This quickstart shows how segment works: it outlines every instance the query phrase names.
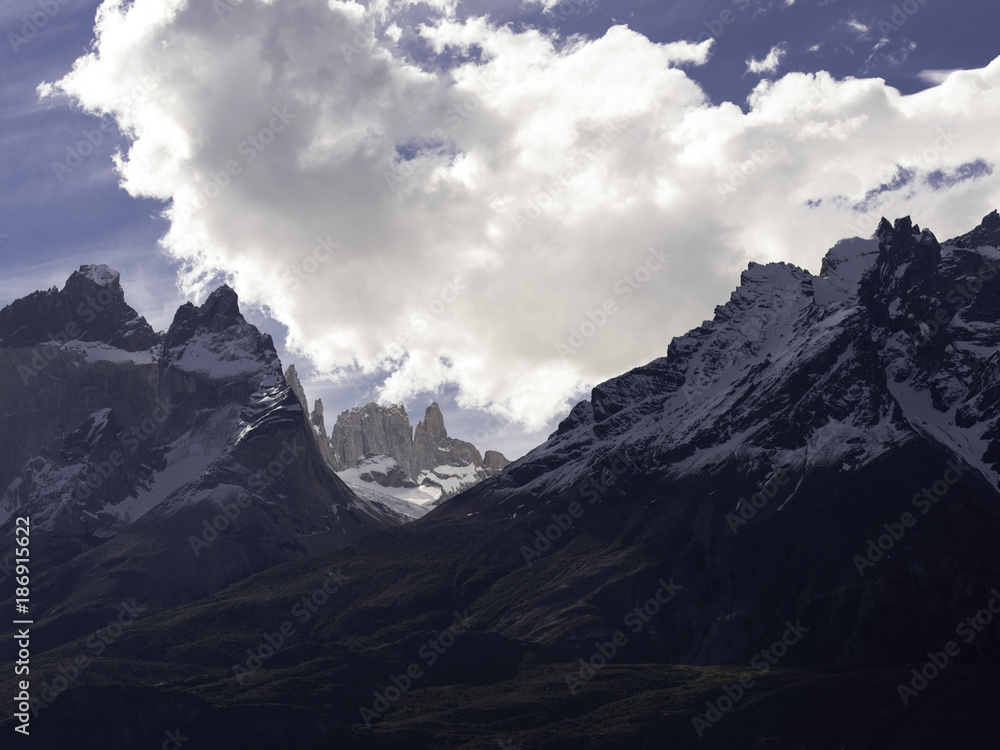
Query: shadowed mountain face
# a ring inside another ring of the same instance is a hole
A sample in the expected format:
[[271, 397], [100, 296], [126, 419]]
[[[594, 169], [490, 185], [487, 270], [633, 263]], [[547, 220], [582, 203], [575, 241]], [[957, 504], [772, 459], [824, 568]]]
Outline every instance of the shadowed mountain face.
[[[82, 686], [59, 695], [50, 710], [68, 725], [110, 713], [101, 701], [148, 720], [189, 715], [206, 740], [220, 725], [245, 738], [241, 707], [258, 706], [270, 732], [295, 716], [299, 746], [374, 748], [836, 748], [989, 747], [995, 742], [1000, 652], [1000, 256], [996, 212], [972, 232], [943, 244], [907, 219], [881, 223], [874, 238], [844, 240], [828, 252], [819, 276], [786, 264], [750, 265], [730, 300], [701, 326], [669, 343], [666, 356], [595, 387], [542, 446], [413, 523], [376, 531], [333, 550], [266, 570], [220, 594], [189, 601], [137, 621], [115, 644], [114, 658], [142, 665], [125, 678], [112, 659], [98, 660]], [[74, 431], [66, 455], [105, 449], [104, 431], [87, 422]], [[58, 641], [40, 657], [39, 672], [52, 674], [82, 643]], [[115, 587], [96, 563], [80, 579]], [[315, 593], [336, 577], [338, 583], [320, 605]], [[107, 684], [144, 687], [128, 696]], [[422, 427], [433, 439], [436, 421], [430, 417]]]
[[[129, 596], [154, 609], [196, 599], [269, 566], [329, 550], [371, 530], [401, 523], [400, 516], [379, 504], [360, 500], [327, 467], [299, 400], [285, 380], [271, 340], [242, 318], [235, 292], [223, 285], [200, 306], [181, 306], [168, 330], [157, 335], [125, 304], [118, 274], [105, 267], [85, 266], [71, 276], [63, 290], [32, 294], [0, 311], [0, 389], [4, 403], [0, 424], [5, 446], [0, 467], [0, 558], [11, 551], [16, 516], [31, 516], [35, 595], [36, 637], [58, 642], [87, 632], [88, 612], [100, 613]], [[85, 329], [75, 319], [80, 305], [101, 304], [111, 300]], [[72, 331], [69, 339], [37, 333], [48, 329]]]

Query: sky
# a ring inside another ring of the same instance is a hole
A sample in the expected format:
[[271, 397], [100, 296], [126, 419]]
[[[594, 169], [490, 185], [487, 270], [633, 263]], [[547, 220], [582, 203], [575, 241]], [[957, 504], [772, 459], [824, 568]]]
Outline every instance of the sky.
[[843, 237], [871, 235], [880, 218], [909, 215], [944, 239], [967, 231], [1000, 205], [1000, 42], [1000, 7], [993, 0], [876, 2], [845, 0], [726, 0], [674, 2], [587, 0], [370, 0], [5, 0], [0, 11], [0, 304], [63, 282], [82, 263], [106, 263], [121, 272], [128, 301], [160, 331], [182, 302], [200, 302], [223, 281], [238, 291], [246, 317], [274, 337], [284, 364], [294, 363], [311, 398], [322, 397], [329, 429], [340, 411], [373, 400], [406, 404], [414, 425], [432, 400], [440, 402], [451, 434], [516, 457], [540, 443], [594, 385], [665, 354], [670, 339], [698, 325], [727, 300], [749, 262], [788, 261], [817, 273], [825, 251]]

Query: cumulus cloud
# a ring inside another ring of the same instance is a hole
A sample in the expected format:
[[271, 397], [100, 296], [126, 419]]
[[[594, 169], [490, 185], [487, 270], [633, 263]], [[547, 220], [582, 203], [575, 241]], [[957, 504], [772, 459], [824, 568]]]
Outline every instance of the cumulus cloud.
[[751, 57], [747, 61], [747, 73], [760, 74], [768, 74], [776, 71], [786, 54], [786, 50], [785, 45], [779, 44], [771, 48], [769, 52], [762, 60], [758, 60]]
[[[816, 269], [823, 250], [845, 234], [870, 234], [880, 214], [911, 214], [940, 232], [959, 231], [1000, 203], [997, 171], [960, 169], [971, 162], [997, 163], [1000, 152], [992, 124], [1000, 114], [1000, 58], [984, 70], [955, 72], [937, 87], [906, 97], [882, 82], [795, 73], [757, 85], [745, 111], [730, 103], [712, 104], [687, 72], [707, 60], [711, 44], [658, 44], [621, 25], [597, 39], [560, 40], [536, 30], [498, 26], [483, 18], [455, 19], [445, 1], [425, 24], [406, 30], [422, 42], [423, 57], [398, 48], [400, 18], [387, 3], [378, 12], [340, 0], [233, 0], [223, 19], [209, 3], [180, 0], [105, 0], [97, 13], [96, 44], [49, 93], [65, 93], [90, 112], [113, 116], [133, 140], [116, 162], [126, 191], [164, 201], [170, 226], [162, 248], [182, 265], [180, 282], [187, 293], [202, 297], [220, 276], [228, 278], [245, 301], [261, 305], [288, 327], [288, 345], [332, 377], [358, 371], [385, 375], [381, 396], [397, 402], [419, 392], [456, 388], [460, 406], [485, 408], [535, 430], [566, 409], [588, 386], [663, 354], [670, 337], [698, 324], [731, 291], [747, 261], [787, 260]], [[130, 95], [154, 71], [159, 80], [153, 97]], [[931, 185], [929, 174], [969, 176]], [[913, 175], [905, 182], [891, 182], [900, 168]]]

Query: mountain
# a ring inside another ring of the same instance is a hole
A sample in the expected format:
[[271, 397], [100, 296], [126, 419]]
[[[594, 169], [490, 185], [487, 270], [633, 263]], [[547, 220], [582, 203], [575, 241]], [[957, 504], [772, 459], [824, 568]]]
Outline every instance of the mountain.
[[[369, 531], [402, 523], [406, 518], [378, 502], [358, 498], [328, 467], [302, 404], [283, 374], [271, 339], [242, 318], [236, 292], [222, 285], [199, 307], [189, 303], [179, 308], [168, 330], [157, 334], [125, 301], [118, 273], [104, 266], [84, 266], [70, 276], [63, 289], [34, 293], [0, 310], [0, 427], [4, 448], [0, 455], [0, 556], [10, 552], [16, 515], [29, 515], [35, 535], [31, 548], [39, 573], [35, 578], [39, 618], [78, 607], [97, 613], [117, 599], [140, 592], [156, 608], [196, 599], [270, 566], [329, 550]], [[71, 637], [82, 624], [62, 627], [56, 618], [50, 626], [54, 639]]]
[[[132, 624], [82, 680], [53, 700], [45, 730], [51, 745], [78, 742], [113, 718], [128, 717], [128, 740], [100, 737], [105, 749], [161, 738], [161, 725], [186, 721], [203, 732], [185, 748], [210, 747], [222, 735], [249, 747], [268, 747], [283, 733], [302, 748], [611, 748], [836, 748], [992, 747], [1000, 727], [1000, 622], [1000, 218], [994, 211], [973, 231], [943, 243], [907, 218], [881, 222], [874, 237], [843, 240], [827, 253], [818, 275], [785, 263], [750, 264], [733, 295], [706, 323], [668, 343], [665, 356], [594, 387], [540, 447], [411, 523], [378, 529], [338, 548], [264, 570], [221, 593], [181, 603]], [[86, 645], [82, 638], [42, 649], [32, 669], [51, 677]], [[431, 445], [440, 434], [433, 414], [420, 423]], [[314, 595], [336, 575], [336, 590], [319, 605]], [[105, 572], [94, 567], [87, 579], [109, 585]], [[370, 471], [394, 482], [392, 465]], [[295, 618], [312, 592], [315, 608]]]
[[[541, 528], [550, 514], [575, 501], [584, 513], [562, 537], [561, 552], [590, 547], [597, 532], [612, 549], [622, 545], [639, 566], [611, 590], [595, 583], [591, 569], [564, 571], [556, 554], [530, 560], [541, 573], [559, 567], [559, 589], [542, 586], [521, 598], [501, 632], [509, 637], [583, 642], [660, 576], [673, 575], [694, 591], [688, 606], [674, 610], [645, 648], [660, 659], [688, 664], [742, 660], [787, 620], [813, 623], [811, 658], [851, 666], [899, 663], [926, 655], [1000, 579], [1000, 441], [1000, 351], [1000, 258], [995, 211], [973, 232], [942, 244], [907, 218], [879, 225], [875, 238], [843, 240], [826, 255], [819, 277], [785, 263], [751, 264], [728, 303], [716, 309], [714, 319], [670, 343], [666, 356], [593, 388], [590, 399], [577, 404], [550, 439], [491, 480], [454, 499], [440, 514], [508, 521], [528, 513]], [[566, 591], [601, 605], [589, 612], [567, 607]], [[998, 634], [985, 634], [977, 645], [983, 655], [997, 656]], [[606, 533], [595, 530], [601, 516], [610, 527]]]
[[401, 504], [395, 507], [414, 517], [421, 517], [433, 506], [490, 477], [498, 474], [511, 463], [498, 451], [487, 451], [485, 458], [473, 444], [448, 436], [440, 406], [435, 402], [426, 409], [424, 419], [413, 429], [404, 405], [370, 403], [345, 411], [337, 419], [330, 438], [332, 465], [340, 477], [358, 493], [391, 505], [394, 499]]

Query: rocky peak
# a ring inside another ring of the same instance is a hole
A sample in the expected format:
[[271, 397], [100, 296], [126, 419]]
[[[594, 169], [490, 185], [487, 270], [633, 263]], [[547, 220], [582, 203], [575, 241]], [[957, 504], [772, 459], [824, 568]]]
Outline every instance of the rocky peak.
[[927, 308], [934, 307], [933, 290], [937, 268], [941, 260], [941, 246], [930, 230], [922, 230], [907, 217], [897, 219], [891, 226], [883, 217], [876, 233], [879, 244], [879, 255], [874, 265], [861, 282], [860, 299], [870, 311], [875, 321], [898, 331], [903, 324], [898, 311], [905, 309], [919, 318], [927, 314]]
[[221, 330], [233, 324], [246, 323], [245, 319], [240, 312], [238, 295], [232, 288], [224, 284], [213, 292], [209, 296], [201, 308], [200, 315], [202, 322], [216, 330]]
[[499, 473], [511, 463], [502, 453], [492, 450], [487, 450], [483, 456], [483, 460], [484, 466], [489, 476], [494, 476]]
[[477, 468], [483, 467], [483, 460], [477, 448], [470, 443], [448, 437], [439, 405], [435, 402], [426, 409], [424, 420], [419, 422], [414, 432], [414, 457], [418, 471], [430, 471], [442, 465], [460, 466], [472, 463]]
[[407, 476], [415, 476], [413, 453], [413, 433], [405, 407], [398, 405], [383, 406], [375, 402], [370, 402], [364, 406], [344, 411], [339, 415], [330, 439], [335, 470], [340, 471], [353, 467], [359, 459], [368, 454], [382, 454], [393, 457]]
[[995, 210], [983, 218], [980, 225], [970, 232], [947, 242], [946, 244], [965, 249], [976, 249], [980, 247], [992, 247], [1000, 249], [1000, 212]]
[[70, 290], [81, 285], [95, 285], [107, 288], [124, 298], [124, 293], [120, 283], [120, 273], [104, 264], [84, 264], [68, 278], [65, 289]]
[[[499, 452], [489, 450], [485, 459], [473, 444], [449, 437], [440, 406], [435, 402], [428, 407], [415, 429], [411, 428], [406, 409], [401, 405], [382, 405], [372, 402], [341, 413], [334, 426], [330, 441], [334, 469], [339, 472], [351, 472], [350, 476], [386, 487], [418, 486], [427, 490], [431, 499], [438, 501], [450, 497], [484, 479], [501, 472], [510, 462]], [[398, 469], [395, 473], [370, 470], [372, 465], [387, 466], [390, 458]], [[400, 476], [405, 477], [408, 484], [400, 484]]]
[[210, 294], [203, 305], [197, 306], [189, 302], [179, 308], [164, 338], [164, 355], [161, 361], [161, 368], [170, 365], [185, 371], [207, 372], [216, 377], [237, 377], [259, 372], [277, 361], [277, 355], [271, 336], [260, 332], [256, 327], [246, 321], [239, 310], [239, 301], [236, 292], [227, 285], [223, 285]]
[[926, 272], [933, 273], [940, 259], [941, 247], [931, 231], [926, 229], [921, 230], [919, 226], [913, 223], [910, 216], [899, 218], [890, 226], [884, 217], [880, 222], [876, 235], [880, 242], [881, 254], [878, 264], [894, 270], [904, 264], [916, 264]]
[[446, 428], [445, 428], [443, 415], [437, 402], [433, 402], [425, 411], [424, 420], [419, 422], [416, 428], [417, 433], [424, 433], [427, 437], [444, 440], [448, 437]]
[[[309, 416], [309, 422], [314, 436], [325, 461], [332, 468], [336, 470], [336, 462], [334, 458], [330, 441], [327, 437], [323, 415], [323, 406], [321, 400], [316, 400], [313, 411]], [[294, 394], [304, 413], [308, 413], [306, 394], [299, 378], [294, 363], [287, 368], [284, 375], [286, 383]]]
[[315, 399], [313, 409], [310, 415], [310, 422], [322, 435], [326, 435], [323, 403], [321, 399]]
[[28, 348], [52, 341], [63, 343], [73, 340], [102, 343], [131, 352], [147, 350], [157, 343], [158, 337], [144, 318], [126, 303], [118, 272], [105, 265], [84, 265], [72, 273], [61, 291], [54, 288], [43, 292], [39, 291], [15, 301], [0, 311], [0, 347]]

